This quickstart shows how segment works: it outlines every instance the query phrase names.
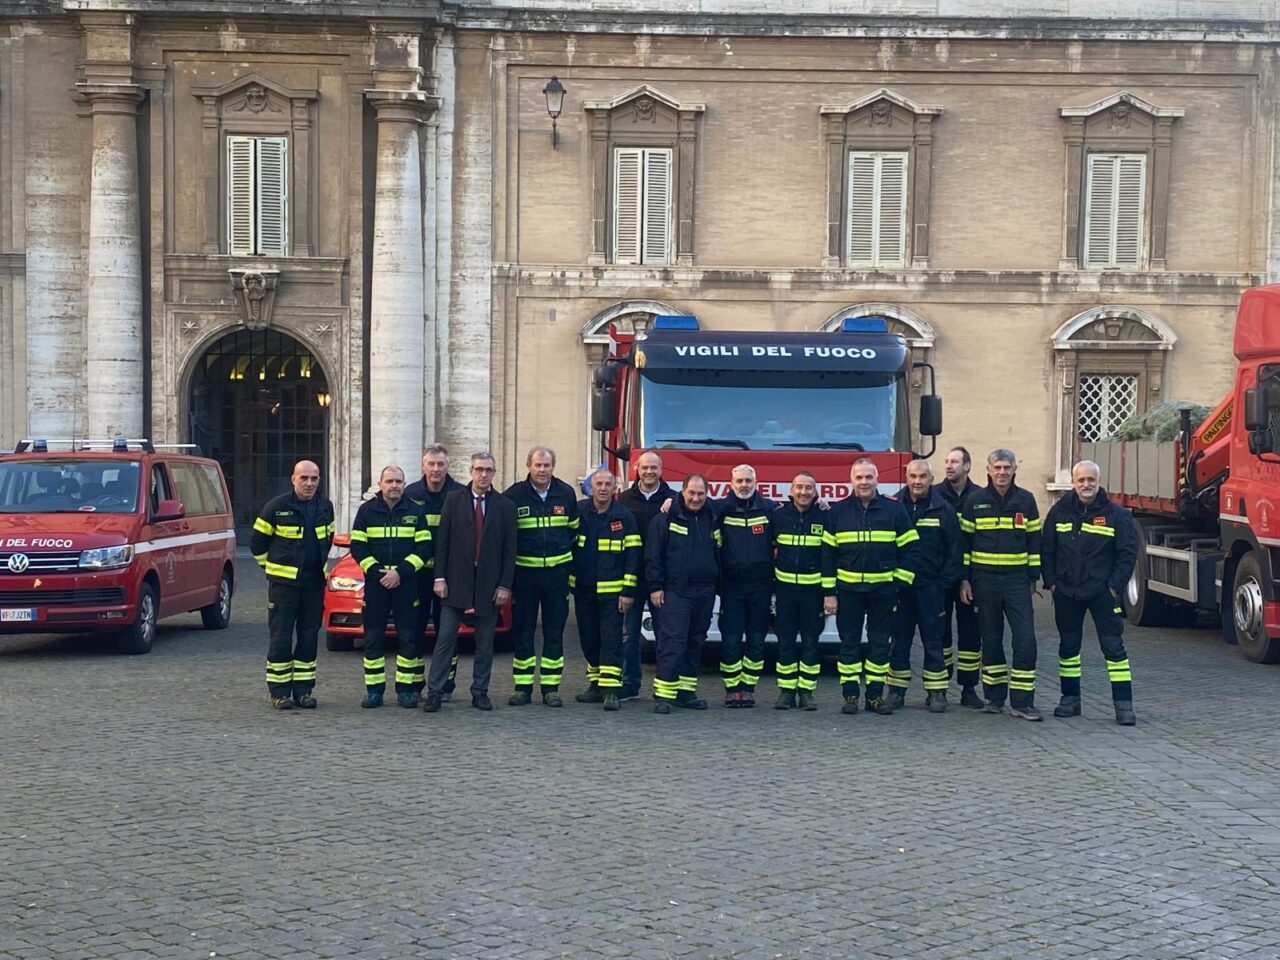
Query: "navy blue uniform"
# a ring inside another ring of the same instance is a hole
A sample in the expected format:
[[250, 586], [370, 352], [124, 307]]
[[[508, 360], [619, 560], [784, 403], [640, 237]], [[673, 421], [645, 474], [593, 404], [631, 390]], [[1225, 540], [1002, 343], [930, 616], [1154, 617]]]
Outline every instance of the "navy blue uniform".
[[[815, 691], [820, 670], [819, 640], [825, 620], [823, 608], [824, 588], [821, 580], [823, 543], [827, 531], [827, 514], [814, 505], [801, 512], [793, 501], [789, 501], [771, 515], [774, 548], [775, 630], [778, 641], [776, 671], [779, 690]], [[799, 657], [797, 661], [797, 635], [799, 639]]]
[[[623, 688], [619, 696], [625, 698], [638, 695], [641, 684], [640, 640], [644, 611], [647, 603], [650, 613], [651, 627], [656, 638], [661, 613], [649, 601], [650, 591], [647, 584], [642, 561], [635, 603], [625, 616], [623, 648]], [[637, 483], [620, 494], [619, 502], [633, 513], [642, 540], [646, 544], [652, 521], [660, 511], [662, 504], [676, 496], [675, 490], [661, 479], [654, 491], [646, 496]]]
[[602, 514], [590, 498], [579, 502], [579, 520], [570, 585], [573, 590], [579, 635], [587, 669], [588, 680], [604, 691], [618, 692], [622, 686], [622, 634], [623, 618], [618, 601], [620, 597], [634, 598], [642, 559], [642, 543], [632, 513], [615, 501]]
[[763, 669], [763, 649], [769, 626], [773, 573], [773, 556], [771, 515], [776, 509], [775, 503], [755, 492], [746, 501], [732, 494], [712, 504], [720, 519], [722, 540], [721, 551], [722, 580], [720, 593], [721, 675], [727, 693], [738, 691], [753, 692]]
[[[949, 676], [954, 666], [957, 682], [963, 689], [976, 687], [980, 679], [981, 653], [981, 637], [974, 605], [962, 602], [959, 597], [959, 581], [947, 589], [944, 625], [944, 656]], [[958, 521], [965, 501], [972, 493], [982, 488], [966, 477], [964, 489], [957, 493], [948, 481], [936, 484], [934, 488], [953, 509]], [[955, 622], [955, 641], [953, 645], [952, 618]]]

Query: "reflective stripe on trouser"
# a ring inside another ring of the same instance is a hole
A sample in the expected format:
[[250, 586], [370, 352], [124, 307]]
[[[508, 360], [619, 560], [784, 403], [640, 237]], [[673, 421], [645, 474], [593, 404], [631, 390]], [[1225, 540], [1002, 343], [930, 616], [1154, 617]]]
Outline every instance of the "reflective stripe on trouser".
[[[837, 665], [844, 697], [858, 696], [860, 675], [865, 682], [868, 699], [880, 699], [888, 671], [890, 642], [898, 590], [896, 586], [876, 586], [866, 591], [840, 590], [838, 594], [837, 625], [840, 637], [840, 646]], [[864, 622], [867, 641], [864, 652], [862, 641]]]
[[916, 586], [900, 588], [890, 655], [889, 686], [905, 691], [911, 684], [911, 650], [915, 634], [919, 631], [923, 653], [922, 675], [924, 690], [929, 691], [946, 690], [948, 686], [948, 674], [943, 654], [943, 623], [945, 616], [945, 589], [939, 584], [917, 582]]
[[718, 623], [721, 635], [721, 676], [727, 692], [739, 689], [754, 690], [763, 667], [763, 651], [765, 638], [768, 633], [772, 582], [766, 581], [761, 583], [739, 584], [726, 589], [721, 598]]
[[293, 584], [268, 581], [268, 623], [269, 643], [266, 679], [270, 695], [274, 698], [309, 693], [315, 686], [318, 634], [322, 623], [325, 583], [322, 571], [302, 574]]
[[1123, 640], [1123, 625], [1122, 608], [1109, 592], [1087, 600], [1069, 597], [1063, 594], [1060, 587], [1053, 593], [1055, 622], [1060, 637], [1059, 652], [1059, 675], [1061, 691], [1064, 696], [1079, 696], [1081, 691], [1081, 650], [1083, 638], [1083, 624], [1086, 611], [1091, 615], [1107, 667], [1113, 700], [1132, 701], [1132, 689], [1130, 667]]
[[[796, 586], [777, 583], [775, 602], [775, 631], [778, 641], [776, 673], [778, 688], [785, 689], [815, 690], [820, 669], [819, 638], [825, 623], [823, 608], [823, 589], [819, 586]], [[799, 660], [797, 663], [797, 635], [799, 639]]]
[[[949, 677], [954, 666], [956, 680], [961, 687], [976, 686], [980, 678], [981, 654], [981, 637], [974, 605], [963, 603], [959, 598], [959, 584], [947, 590], [946, 615], [944, 619], [944, 659], [947, 665]], [[956, 642], [953, 647], [952, 620], [954, 616]]]
[[420, 691], [425, 684], [422, 638], [416, 631], [421, 622], [418, 610], [417, 586], [414, 580], [403, 581], [395, 590], [387, 590], [380, 585], [376, 571], [366, 579], [363, 611], [365, 686], [380, 691], [385, 689], [386, 674], [385, 655], [385, 632], [389, 616], [394, 619], [397, 629], [397, 661], [394, 679], [396, 691]]
[[618, 594], [599, 595], [593, 590], [574, 591], [574, 604], [579, 636], [584, 657], [587, 663], [588, 679], [606, 691], [620, 689], [622, 684], [622, 640], [623, 616], [618, 608]]
[[[1009, 702], [1014, 707], [1033, 705], [1036, 658], [1036, 643], [1030, 586], [1024, 571], [1008, 574], [980, 574], [973, 584], [974, 596], [982, 639], [982, 660], [981, 675], [986, 699], [999, 703]], [[1012, 654], [1012, 668], [1006, 659], [1004, 647], [1004, 625], [1006, 618], [1010, 626]]]
[[656, 699], [674, 700], [679, 692], [695, 693], [702, 648], [710, 625], [715, 599], [714, 595], [687, 597], [668, 589], [664, 595], [656, 647], [656, 666], [654, 693]]
[[[513, 680], [516, 690], [532, 690], [535, 666], [541, 669], [541, 689], [546, 693], [558, 689], [563, 669], [563, 635], [569, 612], [568, 583], [570, 564], [549, 568], [517, 568], [513, 584], [512, 605]], [[540, 612], [542, 627], [542, 648], [540, 658], [536, 656], [535, 633]]]

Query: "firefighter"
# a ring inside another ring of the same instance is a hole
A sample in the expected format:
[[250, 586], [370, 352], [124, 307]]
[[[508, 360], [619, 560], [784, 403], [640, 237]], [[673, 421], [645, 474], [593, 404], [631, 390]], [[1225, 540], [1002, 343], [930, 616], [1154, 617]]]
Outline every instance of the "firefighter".
[[[1002, 714], [1007, 698], [1012, 715], [1030, 721], [1042, 721], [1042, 715], [1034, 705], [1036, 646], [1032, 603], [1041, 569], [1040, 549], [1042, 524], [1034, 496], [1015, 484], [1017, 458], [1009, 449], [997, 448], [987, 456], [988, 485], [967, 498], [960, 518], [964, 551], [960, 600], [975, 605], [982, 641], [982, 677], [987, 713]], [[1012, 668], [1006, 660], [1003, 639], [1006, 618], [1012, 635]]]
[[603, 703], [605, 711], [620, 710], [623, 669], [623, 620], [633, 604], [638, 584], [643, 546], [632, 512], [615, 499], [615, 475], [601, 467], [590, 478], [590, 498], [579, 502], [579, 526], [575, 545], [573, 571], [570, 578], [580, 639], [587, 666], [588, 689], [574, 697], [579, 703]]
[[1060, 718], [1080, 715], [1080, 691], [1082, 630], [1086, 610], [1092, 617], [1108, 670], [1117, 724], [1132, 726], [1137, 722], [1133, 709], [1130, 666], [1123, 640], [1123, 620], [1119, 597], [1133, 572], [1137, 553], [1137, 534], [1130, 511], [1111, 501], [1100, 484], [1100, 468], [1096, 463], [1083, 459], [1072, 468], [1072, 489], [1051, 508], [1045, 520], [1042, 552], [1044, 585], [1053, 595], [1055, 619], [1060, 638], [1059, 661], [1061, 700], [1053, 714]]
[[325, 583], [324, 565], [334, 536], [334, 509], [328, 498], [318, 494], [320, 476], [317, 464], [306, 459], [295, 464], [291, 478], [292, 490], [265, 503], [254, 523], [249, 547], [255, 559], [263, 568], [268, 580], [268, 622], [269, 644], [266, 678], [272, 706], [282, 711], [294, 708], [313, 709], [318, 705], [312, 691], [315, 687], [317, 639], [322, 620]]
[[[439, 524], [445, 497], [452, 492], [463, 489], [463, 485], [449, 474], [449, 459], [447, 447], [437, 443], [428, 447], [422, 457], [422, 478], [406, 486], [403, 495], [424, 513], [433, 537], [433, 545]], [[429, 622], [438, 634], [440, 627], [442, 599], [434, 594], [434, 550], [426, 568], [418, 577], [419, 624], [418, 635], [425, 637]], [[452, 700], [458, 659], [456, 653], [451, 662], [448, 680], [443, 691], [442, 700]]]
[[727, 708], [750, 708], [755, 706], [754, 691], [763, 667], [763, 648], [769, 625], [773, 575], [773, 557], [771, 515], [778, 505], [763, 496], [756, 489], [756, 472], [750, 465], [740, 464], [731, 471], [731, 493], [712, 505], [718, 515], [722, 537], [720, 606], [721, 660], [719, 665], [726, 693], [724, 703]]
[[[961, 689], [960, 706], [981, 710], [985, 704], [976, 689], [980, 679], [981, 653], [981, 639], [974, 606], [960, 602], [958, 581], [947, 590], [944, 622], [944, 654], [949, 676], [954, 662], [956, 679]], [[935, 487], [952, 508], [959, 520], [965, 500], [981, 488], [970, 479], [972, 461], [969, 451], [963, 446], [951, 448], [944, 461], [944, 482]], [[952, 621], [955, 625], [955, 645], [953, 646]]]
[[379, 492], [359, 506], [351, 532], [351, 553], [365, 574], [363, 613], [364, 643], [363, 663], [366, 691], [361, 707], [381, 708], [386, 683], [385, 636], [388, 616], [392, 616], [397, 627], [395, 686], [400, 707], [417, 707], [425, 681], [425, 662], [422, 651], [422, 636], [415, 631], [419, 622], [417, 577], [432, 556], [432, 536], [425, 515], [404, 495], [404, 472], [397, 466], [386, 466], [379, 475]]
[[[620, 494], [619, 501], [633, 513], [642, 540], [646, 543], [652, 521], [662, 507], [677, 494], [661, 477], [662, 461], [657, 453], [648, 450], [635, 460], [636, 482]], [[642, 674], [641, 669], [640, 641], [645, 605], [649, 605], [652, 630], [656, 638], [659, 617], [657, 611], [648, 601], [649, 594], [642, 565], [636, 599], [626, 617], [624, 641], [623, 687], [619, 694], [620, 700], [638, 699], [640, 691]]]
[[[564, 662], [563, 635], [568, 615], [569, 576], [573, 558], [572, 550], [579, 524], [577, 495], [573, 487], [553, 476], [557, 457], [551, 448], [540, 445], [530, 449], [527, 458], [528, 477], [508, 488], [504, 495], [517, 505], [517, 555], [512, 597], [513, 672], [514, 692], [508, 702], [512, 707], [531, 704], [535, 667], [539, 674], [543, 704], [550, 707], [563, 707], [559, 691]], [[540, 610], [543, 640], [541, 657], [535, 656], [535, 634]]]
[[945, 597], [959, 579], [961, 566], [960, 527], [954, 510], [934, 484], [931, 465], [924, 459], [910, 461], [906, 469], [907, 485], [898, 493], [897, 500], [919, 535], [919, 560], [914, 582], [900, 587], [893, 642], [891, 646], [889, 682], [891, 704], [895, 709], [902, 706], [911, 678], [910, 654], [915, 632], [919, 630], [923, 652], [922, 676], [927, 708], [933, 713], [944, 713], [947, 707], [947, 689], [949, 680], [944, 652]]
[[645, 552], [646, 580], [651, 590], [650, 601], [660, 612], [656, 673], [654, 683], [655, 713], [669, 714], [673, 704], [686, 709], [707, 710], [707, 702], [696, 694], [701, 651], [710, 625], [719, 574], [721, 533], [717, 517], [707, 505], [707, 480], [700, 474], [691, 474], [685, 481], [680, 496], [673, 500], [670, 509], [654, 517]]
[[[841, 713], [857, 714], [860, 677], [865, 679], [865, 710], [887, 716], [893, 712], [892, 702], [882, 693], [889, 669], [890, 643], [899, 585], [913, 583], [919, 536], [899, 504], [877, 493], [878, 469], [870, 459], [857, 459], [851, 468], [852, 494], [832, 506], [824, 539], [822, 579], [825, 588], [824, 613], [836, 615], [840, 641], [838, 667], [844, 700]], [[868, 640], [864, 657], [861, 642], [864, 620]]]
[[[775, 709], [798, 707], [807, 711], [817, 710], [814, 696], [820, 671], [819, 640], [825, 621], [823, 606], [822, 553], [828, 515], [816, 507], [817, 489], [814, 476], [802, 470], [792, 480], [789, 500], [771, 515], [772, 545], [774, 549], [775, 629], [778, 641], [776, 672], [779, 693]], [[797, 660], [797, 634], [800, 642]], [[834, 590], [834, 579], [828, 586]]]

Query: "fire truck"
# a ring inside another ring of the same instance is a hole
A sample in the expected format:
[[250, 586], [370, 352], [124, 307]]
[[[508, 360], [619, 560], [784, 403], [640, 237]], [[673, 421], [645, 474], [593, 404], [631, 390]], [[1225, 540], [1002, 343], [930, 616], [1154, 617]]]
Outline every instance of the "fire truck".
[[[866, 456], [878, 464], [881, 492], [895, 494], [905, 480], [905, 467], [928, 436], [930, 456], [942, 427], [941, 399], [935, 392], [932, 366], [914, 363], [903, 337], [889, 332], [885, 317], [848, 318], [832, 333], [735, 332], [703, 330], [693, 316], [658, 316], [647, 331], [633, 335], [611, 330], [608, 356], [593, 374], [592, 427], [600, 432], [604, 461], [618, 476], [635, 479], [634, 462], [643, 453], [656, 450], [663, 458], [663, 478], [676, 487], [693, 472], [706, 476], [711, 498], [729, 495], [732, 467], [745, 461], [756, 469], [761, 495], [780, 501], [787, 499], [792, 478], [801, 468], [814, 474], [820, 496], [833, 501], [851, 494], [850, 469], [853, 460]], [[927, 375], [928, 392], [921, 396], [913, 418], [910, 384], [916, 367]], [[823, 642], [835, 637], [830, 623]]]
[[1216, 616], [1226, 642], [1238, 645], [1245, 658], [1260, 663], [1280, 663], [1280, 425], [1280, 284], [1246, 290], [1238, 307], [1233, 350], [1238, 363], [1232, 388], [1200, 425], [1192, 429], [1189, 413], [1183, 412], [1179, 438], [1171, 441], [1103, 441], [1081, 444], [1081, 456], [1098, 462], [1108, 495], [1134, 512], [1139, 534], [1139, 556], [1123, 601], [1129, 621], [1141, 625], [1192, 624], [1203, 610]]

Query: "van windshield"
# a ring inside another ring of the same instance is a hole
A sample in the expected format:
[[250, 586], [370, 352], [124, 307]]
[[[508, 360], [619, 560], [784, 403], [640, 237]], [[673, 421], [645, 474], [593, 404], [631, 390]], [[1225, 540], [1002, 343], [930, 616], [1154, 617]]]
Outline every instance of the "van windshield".
[[95, 458], [83, 460], [67, 459], [0, 461], [0, 513], [34, 513], [95, 512], [125, 514], [135, 512], [139, 491], [139, 462]]

